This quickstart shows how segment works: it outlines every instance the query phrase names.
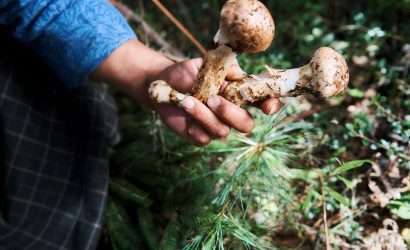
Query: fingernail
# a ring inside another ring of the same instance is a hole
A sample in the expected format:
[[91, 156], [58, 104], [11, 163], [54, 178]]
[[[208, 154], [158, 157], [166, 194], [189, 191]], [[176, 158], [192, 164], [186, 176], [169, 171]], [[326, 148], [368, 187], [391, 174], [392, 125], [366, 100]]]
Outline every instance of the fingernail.
[[277, 112], [281, 109], [281, 103], [279, 99], [275, 99], [277, 100], [272, 104], [270, 108], [271, 108], [270, 113], [271, 115]]
[[209, 98], [207, 102], [208, 106], [213, 110], [216, 110], [221, 103], [221, 101], [219, 97], [217, 96], [213, 96]]
[[241, 75], [241, 77], [246, 77], [247, 75], [247, 73], [240, 68], [238, 70], [238, 75]]
[[189, 127], [188, 130], [188, 135], [192, 136], [195, 132], [196, 128], [195, 130], [195, 127]]
[[186, 97], [183, 101], [183, 106], [185, 109], [190, 110], [194, 108], [195, 104], [194, 99], [193, 101], [192, 97]]
[[274, 106], [275, 108], [274, 104], [270, 104], [268, 108], [268, 115], [272, 115], [275, 111]]
[[236, 59], [235, 61], [231, 66], [233, 69], [236, 77], [237, 76], [239, 78], [243, 78], [248, 75], [247, 74], [240, 66], [238, 61]]
[[190, 137], [194, 137], [197, 138], [193, 140], [196, 140], [201, 145], [205, 145], [209, 143], [210, 139], [202, 130], [195, 126], [190, 126], [188, 130], [188, 135], [192, 136]]
[[223, 137], [223, 138], [228, 136], [230, 132], [230, 129], [228, 127], [224, 127], [221, 131], [220, 136]]

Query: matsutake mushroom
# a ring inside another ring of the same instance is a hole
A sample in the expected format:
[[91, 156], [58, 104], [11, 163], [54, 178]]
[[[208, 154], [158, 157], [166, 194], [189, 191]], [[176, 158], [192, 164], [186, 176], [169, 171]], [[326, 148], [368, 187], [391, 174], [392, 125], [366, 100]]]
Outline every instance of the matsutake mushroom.
[[245, 52], [254, 53], [261, 52], [267, 49], [272, 42], [274, 35], [274, 21], [269, 11], [262, 3], [257, 0], [229, 0], [224, 5], [221, 11], [221, 15], [219, 29], [216, 34], [214, 40], [218, 47], [214, 50], [209, 51], [205, 56], [203, 65], [199, 72], [198, 79], [198, 83], [194, 88], [194, 96], [201, 101], [206, 102], [209, 97], [219, 94], [220, 89], [224, 82], [229, 68], [236, 60], [236, 52]]
[[[198, 77], [198, 84], [194, 87], [193, 96], [203, 102], [207, 101], [210, 96], [219, 95], [238, 105], [242, 105], [262, 101], [270, 97], [296, 96], [306, 94], [312, 94], [324, 97], [330, 97], [340, 93], [347, 88], [349, 77], [348, 67], [344, 58], [333, 49], [325, 47], [318, 49], [308, 64], [299, 68], [284, 70], [267, 67], [267, 71], [257, 75], [250, 75], [238, 81], [231, 81], [222, 89], [229, 68], [236, 59], [236, 52], [243, 52], [256, 53], [266, 50], [270, 45], [274, 36], [274, 23], [272, 17], [266, 7], [260, 2], [256, 0], [229, 0], [224, 5], [221, 12], [220, 26], [214, 40], [219, 46], [214, 50], [208, 51]], [[152, 99], [158, 103], [174, 103], [178, 104], [187, 96], [175, 90], [164, 81], [156, 81], [150, 84], [149, 93]]]
[[266, 50], [271, 44], [274, 37], [275, 27], [273, 19], [268, 9], [260, 2], [256, 0], [229, 0], [224, 5], [221, 11], [221, 16], [219, 28], [214, 38], [215, 43], [219, 45], [226, 45], [233, 49], [236, 52], [258, 53]]
[[349, 79], [348, 67], [344, 58], [339, 53], [332, 49], [327, 47], [322, 47], [317, 50], [309, 63], [299, 68], [289, 69], [285, 70], [281, 69], [273, 69], [267, 66], [267, 71], [257, 75], [252, 75], [247, 77], [242, 80], [229, 83], [221, 94], [227, 99], [236, 104], [241, 105], [248, 103], [252, 103], [264, 100], [270, 97], [279, 97], [296, 96], [306, 94], [312, 94], [327, 98], [338, 94], [344, 91], [347, 87]]

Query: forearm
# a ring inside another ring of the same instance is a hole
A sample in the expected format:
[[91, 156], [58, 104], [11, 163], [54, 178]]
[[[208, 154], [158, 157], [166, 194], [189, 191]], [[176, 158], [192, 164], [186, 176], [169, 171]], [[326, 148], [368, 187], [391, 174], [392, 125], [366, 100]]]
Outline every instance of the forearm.
[[142, 105], [148, 106], [150, 102], [147, 89], [150, 82], [156, 78], [156, 76], [166, 68], [173, 64], [173, 61], [172, 61], [160, 53], [149, 48], [137, 40], [131, 40], [114, 51], [107, 59], [102, 62], [92, 74], [91, 77], [94, 80], [106, 82], [122, 90], [133, 98]]
[[30, 48], [50, 67], [53, 72], [60, 80], [55, 83], [62, 83], [69, 89], [83, 86], [92, 71], [115, 50], [128, 41], [135, 38], [135, 34], [123, 16], [106, 0], [0, 0], [0, 25], [16, 39]]

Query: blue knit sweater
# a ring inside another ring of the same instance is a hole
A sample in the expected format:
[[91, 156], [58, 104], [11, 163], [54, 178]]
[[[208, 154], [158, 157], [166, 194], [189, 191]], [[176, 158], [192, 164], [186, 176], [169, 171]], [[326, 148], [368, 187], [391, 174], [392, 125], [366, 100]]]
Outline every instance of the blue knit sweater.
[[94, 69], [108, 56], [123, 43], [135, 37], [134, 33], [120, 13], [106, 0], [0, 0], [0, 24], [16, 39], [25, 44], [38, 54], [53, 70], [58, 77], [70, 88], [83, 84], [90, 72]]

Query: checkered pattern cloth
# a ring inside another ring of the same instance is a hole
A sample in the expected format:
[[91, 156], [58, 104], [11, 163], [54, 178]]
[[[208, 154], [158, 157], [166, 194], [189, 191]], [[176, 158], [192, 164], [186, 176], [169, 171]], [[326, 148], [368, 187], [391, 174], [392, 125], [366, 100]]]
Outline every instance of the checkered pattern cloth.
[[15, 250], [48, 250], [63, 249], [84, 250], [95, 249], [98, 241], [107, 193], [108, 179], [108, 149], [118, 138], [116, 108], [112, 99], [101, 85], [88, 85], [72, 91], [66, 90], [38, 60], [29, 56], [27, 51], [16, 45], [4, 45], [0, 38], [0, 123], [0, 199], [4, 222], [0, 222], [0, 249]]

